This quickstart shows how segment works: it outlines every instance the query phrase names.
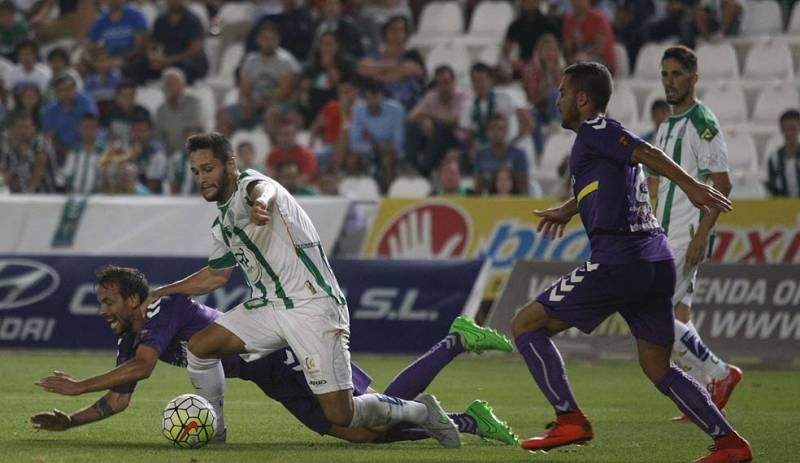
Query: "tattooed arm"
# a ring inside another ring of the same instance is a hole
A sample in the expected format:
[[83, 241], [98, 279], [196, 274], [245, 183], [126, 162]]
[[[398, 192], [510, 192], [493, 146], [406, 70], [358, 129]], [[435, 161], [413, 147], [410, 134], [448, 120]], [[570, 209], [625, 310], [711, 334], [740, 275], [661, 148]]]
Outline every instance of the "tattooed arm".
[[102, 420], [126, 409], [130, 401], [131, 394], [127, 393], [125, 394], [109, 391], [95, 403], [68, 415], [56, 408], [51, 412], [41, 412], [31, 417], [30, 420], [34, 428], [52, 431], [62, 431], [74, 427]]

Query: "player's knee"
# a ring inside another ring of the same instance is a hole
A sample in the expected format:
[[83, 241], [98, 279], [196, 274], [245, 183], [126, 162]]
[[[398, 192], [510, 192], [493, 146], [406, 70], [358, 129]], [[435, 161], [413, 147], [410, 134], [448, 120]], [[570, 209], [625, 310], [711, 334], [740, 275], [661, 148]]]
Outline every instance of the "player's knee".
[[690, 322], [691, 317], [691, 310], [689, 306], [683, 303], [678, 303], [675, 308], [675, 318], [684, 323]]
[[353, 419], [353, 412], [352, 407], [324, 407], [323, 411], [327, 420], [332, 424], [345, 427], [349, 426]]
[[512, 334], [515, 338], [520, 335], [526, 332], [535, 331], [544, 327], [544, 322], [546, 318], [546, 314], [543, 307], [540, 303], [533, 301], [535, 302], [530, 303], [517, 312], [513, 318], [511, 324], [511, 330]]
[[214, 350], [212, 344], [204, 336], [197, 336], [203, 332], [202, 331], [191, 337], [186, 348], [194, 355], [199, 358], [204, 359], [210, 358], [214, 356]]

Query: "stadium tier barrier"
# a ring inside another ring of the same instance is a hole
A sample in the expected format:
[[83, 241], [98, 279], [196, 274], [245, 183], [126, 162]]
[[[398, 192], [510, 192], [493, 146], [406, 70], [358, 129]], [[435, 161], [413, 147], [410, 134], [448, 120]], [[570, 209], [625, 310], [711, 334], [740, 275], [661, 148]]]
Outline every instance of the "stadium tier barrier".
[[[564, 237], [557, 240], [544, 239], [536, 230], [538, 219], [531, 211], [551, 207], [559, 203], [552, 199], [539, 200], [508, 198], [452, 198], [407, 199], [386, 199], [382, 201], [362, 250], [363, 257], [424, 258], [485, 258], [490, 270], [484, 298], [494, 300], [515, 262], [532, 260], [577, 262], [587, 260], [590, 255], [588, 239], [578, 219], [573, 219], [566, 229]], [[720, 216], [713, 250], [710, 261], [720, 263], [756, 264], [755, 272], [760, 264], [800, 264], [800, 200], [777, 200], [735, 200], [733, 212]]]
[[[774, 368], [800, 368], [800, 277], [796, 266], [773, 264], [750, 265], [742, 264], [709, 264], [702, 267], [694, 287], [693, 308], [693, 321], [702, 338], [715, 352], [724, 353], [725, 360], [738, 364]], [[548, 290], [558, 295], [571, 290], [574, 286], [568, 276], [565, 283], [551, 287], [552, 283], [573, 270], [576, 263], [517, 261], [489, 313], [485, 324], [510, 335], [510, 321], [517, 309], [544, 290]], [[560, 350], [566, 355], [592, 360], [622, 358], [631, 359], [635, 357], [635, 346], [627, 324], [619, 314], [607, 318], [591, 335], [585, 335], [573, 327], [555, 338]]]

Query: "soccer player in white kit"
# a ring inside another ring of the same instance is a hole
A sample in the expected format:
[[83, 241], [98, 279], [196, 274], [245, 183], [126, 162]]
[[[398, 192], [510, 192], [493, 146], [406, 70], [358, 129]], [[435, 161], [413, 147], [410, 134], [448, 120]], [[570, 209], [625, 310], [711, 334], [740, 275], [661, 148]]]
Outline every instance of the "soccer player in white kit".
[[206, 267], [180, 281], [155, 289], [148, 299], [174, 294], [191, 296], [209, 293], [227, 282], [236, 265], [244, 272], [251, 289], [252, 298], [229, 311], [190, 339], [187, 352], [188, 372], [198, 393], [212, 402], [221, 416], [224, 381], [224, 374], [219, 358], [231, 354], [242, 354], [245, 359], [257, 359], [288, 345], [297, 355], [310, 389], [317, 397], [327, 419], [334, 424], [351, 428], [376, 427], [402, 422], [419, 425], [446, 447], [458, 447], [461, 443], [457, 428], [432, 395], [422, 394], [413, 402], [374, 393], [353, 397], [349, 350], [349, 314], [344, 296], [330, 267], [314, 225], [296, 200], [276, 181], [253, 170], [248, 170], [240, 174], [229, 141], [219, 133], [206, 133], [190, 137], [187, 141], [192, 173], [205, 200], [217, 203], [218, 216], [211, 227], [215, 245]]
[[[648, 179], [651, 193], [657, 192], [657, 217], [666, 233], [675, 257], [677, 279], [673, 302], [675, 309], [675, 339], [673, 349], [673, 360], [708, 389], [717, 407], [722, 410], [727, 403], [734, 388], [743, 376], [740, 369], [721, 360], [703, 342], [691, 321], [692, 296], [698, 266], [710, 253], [713, 242], [713, 228], [720, 213], [716, 211], [706, 214], [694, 207], [683, 192], [667, 178], [654, 176]], [[728, 172], [727, 149], [717, 118], [710, 109], [696, 98], [695, 87], [698, 79], [696, 54], [685, 46], [675, 46], [666, 50], [661, 61], [661, 75], [667, 101], [671, 106], [673, 115], [660, 125], [654, 143], [685, 170], [701, 181], [709, 181], [723, 194], [728, 195], [732, 188]]]

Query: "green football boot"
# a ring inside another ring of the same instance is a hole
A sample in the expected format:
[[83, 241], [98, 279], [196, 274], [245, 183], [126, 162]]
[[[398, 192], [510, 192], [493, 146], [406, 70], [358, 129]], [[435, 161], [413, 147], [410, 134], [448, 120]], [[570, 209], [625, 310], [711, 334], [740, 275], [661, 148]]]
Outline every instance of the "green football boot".
[[465, 349], [470, 352], [479, 353], [488, 350], [497, 350], [507, 352], [512, 352], [512, 344], [508, 338], [493, 329], [481, 326], [477, 324], [473, 321], [462, 316], [458, 316], [452, 323], [449, 331], [450, 335], [455, 333], [460, 334], [465, 345]]
[[508, 445], [519, 445], [520, 441], [519, 438], [513, 431], [508, 424], [497, 417], [486, 401], [478, 400], [474, 400], [467, 408], [465, 413], [475, 419], [477, 426], [477, 434], [484, 439], [490, 439], [501, 442]]

